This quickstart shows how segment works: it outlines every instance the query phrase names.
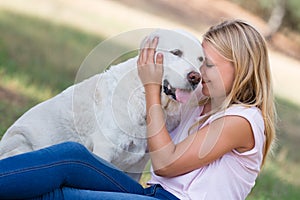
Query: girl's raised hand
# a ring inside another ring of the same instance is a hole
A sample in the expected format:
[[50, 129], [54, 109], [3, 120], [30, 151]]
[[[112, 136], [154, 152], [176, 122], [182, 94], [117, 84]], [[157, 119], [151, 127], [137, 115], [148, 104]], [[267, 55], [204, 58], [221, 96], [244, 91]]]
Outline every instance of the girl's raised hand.
[[[161, 87], [163, 72], [163, 55], [160, 53], [156, 54], [156, 48], [158, 44], [158, 37], [155, 37], [152, 41], [148, 38], [147, 38], [145, 43], [140, 52], [137, 63], [138, 73], [140, 79], [144, 86], [144, 87], [151, 86], [157, 86]], [[155, 61], [155, 54], [156, 56], [156, 62]]]

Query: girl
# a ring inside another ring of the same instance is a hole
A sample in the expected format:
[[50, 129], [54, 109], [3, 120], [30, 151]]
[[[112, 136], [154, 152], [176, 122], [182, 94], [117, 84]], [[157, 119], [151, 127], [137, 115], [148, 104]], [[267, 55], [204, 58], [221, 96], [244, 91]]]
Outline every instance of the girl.
[[202, 95], [198, 95], [200, 105], [189, 109], [175, 131], [168, 133], [164, 123], [164, 116], [161, 108], [160, 97], [163, 57], [159, 53], [154, 64], [155, 49], [159, 39], [149, 40], [141, 51], [138, 61], [138, 70], [140, 78], [144, 85], [147, 109], [147, 139], [153, 170], [149, 188], [145, 188], [109, 164], [90, 153], [80, 144], [70, 142], [57, 145], [37, 151], [5, 159], [0, 161], [0, 199], [24, 199], [28, 198], [51, 199], [220, 199], [245, 199], [251, 190], [275, 138], [275, 130], [274, 126], [275, 114], [270, 69], [266, 44], [263, 38], [251, 25], [239, 20], [233, 20], [224, 22], [210, 28], [204, 35], [202, 44], [206, 58], [204, 64], [200, 69], [203, 77], [202, 86]]

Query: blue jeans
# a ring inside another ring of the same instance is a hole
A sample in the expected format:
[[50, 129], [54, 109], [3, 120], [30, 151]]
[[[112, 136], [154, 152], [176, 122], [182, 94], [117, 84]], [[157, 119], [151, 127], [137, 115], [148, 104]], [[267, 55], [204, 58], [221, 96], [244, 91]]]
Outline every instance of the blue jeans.
[[64, 199], [77, 200], [81, 199], [90, 200], [99, 199], [103, 200], [108, 199], [167, 199], [173, 200], [178, 198], [165, 190], [159, 185], [154, 185], [148, 188], [144, 188], [137, 182], [110, 164], [90, 153], [83, 145], [72, 142], [67, 142], [36, 151], [23, 154], [0, 160], [0, 199], [53, 199], [57, 200]]

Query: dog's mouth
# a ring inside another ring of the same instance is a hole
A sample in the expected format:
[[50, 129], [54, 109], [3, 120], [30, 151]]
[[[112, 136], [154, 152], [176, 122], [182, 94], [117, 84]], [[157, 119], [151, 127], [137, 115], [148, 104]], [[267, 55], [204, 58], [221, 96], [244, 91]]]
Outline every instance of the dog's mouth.
[[192, 93], [192, 90], [188, 89], [180, 89], [172, 87], [168, 80], [165, 79], [163, 82], [163, 91], [166, 95], [171, 97], [173, 99], [179, 102], [184, 103], [188, 101], [189, 100]]

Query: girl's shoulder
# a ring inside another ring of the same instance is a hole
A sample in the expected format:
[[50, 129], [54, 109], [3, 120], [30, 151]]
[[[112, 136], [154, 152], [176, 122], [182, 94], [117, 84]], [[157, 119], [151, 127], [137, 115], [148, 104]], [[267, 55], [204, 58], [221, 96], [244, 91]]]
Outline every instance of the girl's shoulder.
[[261, 126], [259, 127], [264, 128], [264, 124], [263, 117], [261, 111], [258, 107], [252, 106], [243, 106], [245, 105], [234, 104], [227, 108], [216, 113], [209, 117], [207, 121], [205, 122], [208, 124], [217, 119], [228, 116], [239, 116], [244, 118], [252, 125]]
[[225, 109], [218, 112], [211, 116], [213, 118], [217, 118], [230, 115], [235, 115], [245, 117], [257, 117], [261, 116], [262, 119], [262, 114], [260, 109], [258, 107], [252, 106], [247, 106], [236, 104], [234, 104], [229, 107]]

